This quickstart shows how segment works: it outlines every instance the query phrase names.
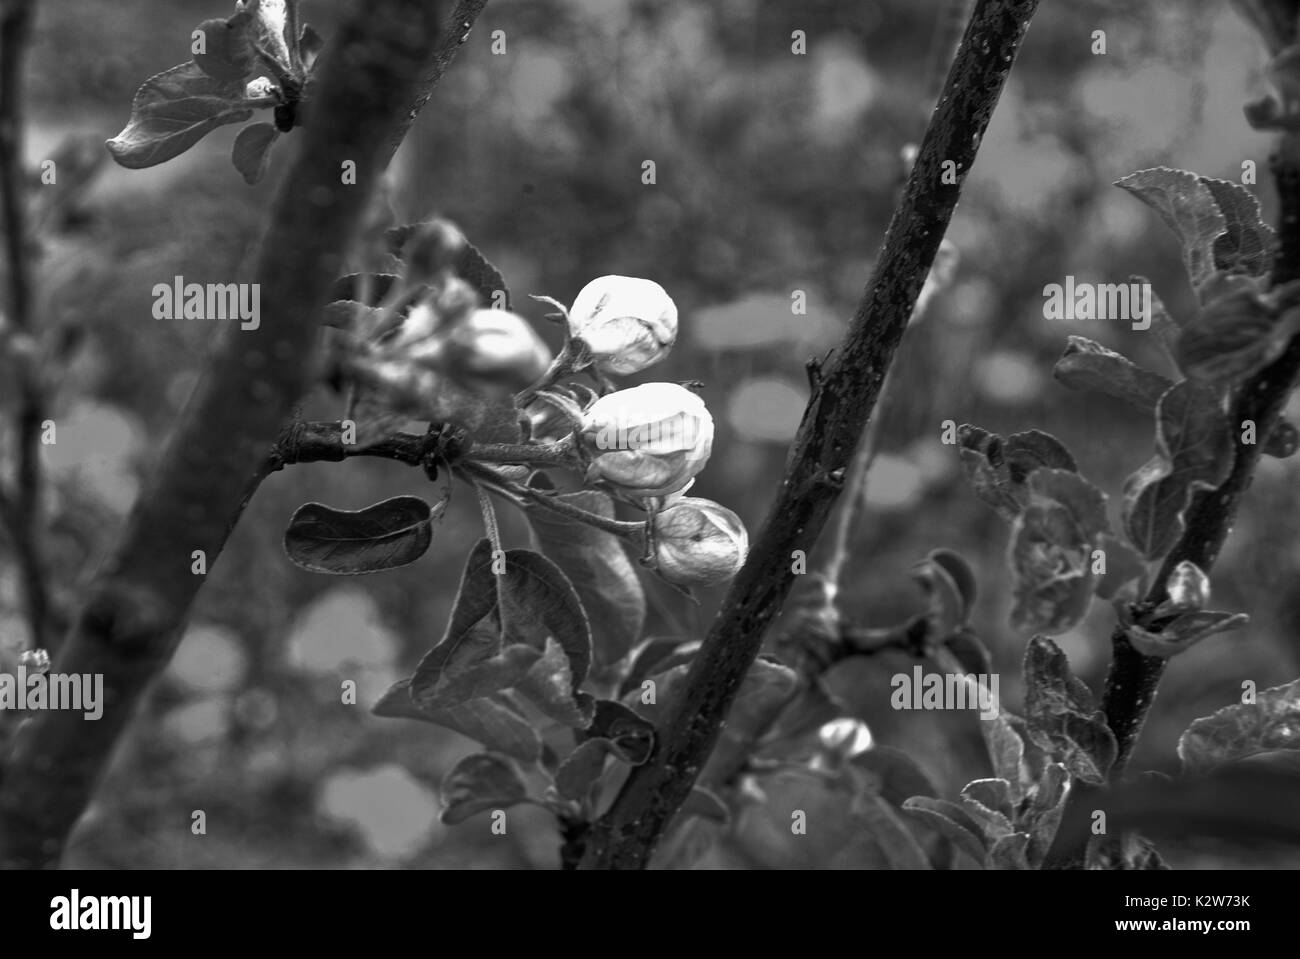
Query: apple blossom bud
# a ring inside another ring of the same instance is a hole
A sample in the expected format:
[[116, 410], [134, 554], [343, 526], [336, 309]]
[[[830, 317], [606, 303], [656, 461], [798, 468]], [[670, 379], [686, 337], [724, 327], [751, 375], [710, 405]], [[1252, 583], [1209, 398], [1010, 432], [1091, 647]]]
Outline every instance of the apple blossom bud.
[[244, 96], [249, 100], [261, 100], [270, 98], [275, 96], [278, 88], [270, 78], [265, 76], [261, 76], [249, 81], [246, 85]]
[[673, 301], [659, 284], [649, 280], [610, 274], [592, 281], [580, 291], [569, 312], [570, 333], [585, 342], [599, 371], [610, 374], [629, 374], [637, 372], [657, 362], [667, 355], [676, 338], [678, 322], [677, 309]]
[[694, 497], [683, 497], [654, 516], [654, 549], [659, 573], [670, 582], [683, 586], [705, 586], [718, 584], [732, 578], [744, 564], [748, 550], [748, 536], [743, 524], [734, 512], [710, 500]]
[[441, 317], [431, 304], [421, 301], [411, 308], [392, 340], [391, 347], [398, 350], [420, 343], [431, 337], [441, 324]]
[[466, 243], [465, 237], [456, 226], [445, 220], [433, 220], [418, 224], [403, 245], [401, 257], [405, 265], [405, 276], [410, 283], [432, 283], [443, 270], [451, 268]]
[[842, 759], [847, 760], [866, 752], [873, 747], [874, 741], [868, 726], [858, 719], [846, 717], [831, 721], [821, 726], [818, 732], [819, 743], [824, 751]]
[[516, 314], [504, 310], [476, 309], [448, 331], [444, 359], [449, 375], [460, 380], [483, 381], [483, 385], [494, 385], [515, 392], [533, 384], [547, 370], [552, 358], [548, 347], [528, 322]]
[[30, 649], [23, 651], [20, 655], [20, 664], [28, 670], [44, 674], [49, 671], [51, 659], [48, 652], [44, 649]]
[[713, 436], [713, 420], [700, 397], [678, 384], [650, 383], [604, 395], [593, 403], [584, 415], [580, 437], [589, 462], [587, 482], [608, 484], [621, 497], [635, 501], [674, 493], [686, 487], [703, 468], [710, 454]]

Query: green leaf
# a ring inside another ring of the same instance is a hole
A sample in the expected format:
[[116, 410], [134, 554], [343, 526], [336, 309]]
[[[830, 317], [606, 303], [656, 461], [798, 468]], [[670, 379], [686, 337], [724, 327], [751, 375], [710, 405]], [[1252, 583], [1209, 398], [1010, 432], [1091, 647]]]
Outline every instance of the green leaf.
[[1087, 686], [1071, 675], [1065, 654], [1048, 637], [1034, 636], [1028, 645], [1024, 662], [1025, 710], [1030, 737], [1055, 760], [1063, 764], [1071, 774], [1089, 783], [1101, 785], [1117, 754], [1116, 741]]
[[445, 501], [433, 507], [417, 497], [398, 496], [358, 511], [336, 510], [318, 503], [305, 504], [294, 513], [284, 535], [284, 549], [291, 561], [309, 571], [342, 575], [353, 575], [391, 569], [411, 564], [421, 557], [431, 544], [433, 522], [442, 516]]
[[1204, 773], [1224, 763], [1271, 750], [1300, 750], [1300, 679], [1292, 683], [1260, 691], [1254, 703], [1227, 706], [1208, 717], [1196, 719], [1180, 737], [1177, 751], [1188, 774]]
[[[1156, 335], [1162, 348], [1171, 360], [1175, 360], [1177, 340], [1181, 334], [1182, 325], [1167, 309], [1148, 278], [1140, 275], [1129, 275], [1129, 284], [1150, 289], [1150, 328]], [[1154, 408], [1155, 398], [1153, 400], [1150, 408]]]
[[270, 149], [280, 133], [273, 124], [260, 122], [248, 126], [241, 130], [234, 143], [232, 153], [232, 162], [248, 184], [253, 185], [261, 180], [267, 169]]
[[603, 738], [592, 738], [580, 743], [560, 765], [555, 775], [555, 787], [560, 796], [575, 801], [581, 801], [585, 799], [590, 789], [602, 774], [607, 756], [611, 751], [610, 741]]
[[940, 641], [954, 634], [967, 620], [970, 608], [966, 597], [953, 574], [955, 572], [963, 577], [967, 589], [973, 597], [974, 576], [961, 558], [950, 551], [943, 551], [943, 557], [938, 559], [935, 552], [911, 568], [911, 576], [922, 587], [928, 601], [927, 621], [928, 625], [927, 636], [935, 641]]
[[1027, 856], [1031, 838], [1028, 833], [1018, 832], [998, 838], [992, 843], [989, 853], [990, 868], [994, 870], [1028, 870], [1032, 868]]
[[[641, 582], [619, 539], [612, 534], [543, 508], [533, 505], [525, 509], [537, 548], [561, 569], [573, 585], [590, 622], [595, 663], [608, 666], [623, 658], [639, 642], [646, 615], [646, 598]], [[592, 490], [560, 494], [555, 497], [568, 504], [609, 519], [614, 518], [614, 502], [607, 494]]]
[[509, 642], [522, 642], [545, 649], [545, 636], [550, 635], [558, 642], [568, 660], [572, 689], [576, 692], [586, 678], [591, 664], [592, 648], [590, 631], [582, 605], [572, 585], [562, 571], [546, 557], [531, 550], [512, 549], [505, 551], [505, 573], [497, 577], [500, 613], [505, 639]]
[[[1014, 832], [1011, 816], [997, 809], [991, 808], [981, 800], [988, 800], [1002, 803], [1005, 809], [1010, 810], [1009, 784], [1004, 780], [978, 780], [964, 788], [961, 795], [961, 808], [979, 828], [989, 846]], [[970, 791], [975, 787], [974, 794]]]
[[1236, 629], [1248, 624], [1250, 620], [1248, 614], [1206, 610], [1189, 612], [1180, 616], [1164, 628], [1162, 636], [1171, 636], [1184, 643], [1188, 644], [1218, 633]]
[[1007, 782], [1013, 803], [1018, 803], [1024, 794], [1022, 782], [1025, 774], [1023, 768], [1024, 744], [1020, 736], [1000, 712], [994, 719], [980, 721], [979, 727], [988, 752], [995, 776]]
[[866, 786], [892, 804], [901, 807], [907, 799], [915, 796], [938, 797], [939, 791], [932, 779], [907, 753], [889, 746], [874, 745], [871, 749], [853, 756], [850, 762], [850, 767], [862, 773]]
[[897, 870], [928, 870], [932, 868], [927, 856], [907, 826], [883, 798], [868, 791], [857, 791], [850, 804], [850, 813], [855, 820], [863, 825], [880, 848], [890, 868]]
[[305, 70], [310, 73], [314, 67], [315, 63], [324, 47], [325, 42], [318, 32], [308, 24], [304, 24], [300, 36], [298, 46], [300, 55]]
[[1069, 631], [1083, 619], [1091, 603], [1092, 581], [1089, 544], [1081, 536], [1066, 511], [1059, 507], [1034, 505], [1014, 521], [1009, 561], [1012, 574], [1013, 605], [1011, 613], [1011, 625], [1021, 631], [1038, 631], [1053, 635]]
[[192, 61], [172, 68], [145, 81], [134, 97], [129, 122], [120, 134], [107, 142], [108, 150], [119, 165], [132, 169], [148, 168], [174, 158], [192, 147], [208, 133], [220, 126], [244, 121], [252, 117], [252, 110], [244, 106], [242, 85], [219, 82], [209, 76]]
[[1109, 531], [1109, 523], [1106, 512], [1107, 497], [1101, 490], [1076, 472], [1051, 468], [1040, 468], [1029, 477], [1028, 484], [1032, 504], [1048, 504], [1059, 505], [1066, 510], [1085, 538], [1092, 541]]
[[[962, 789], [961, 796], [964, 803], [975, 803], [980, 807], [981, 813], [991, 813], [997, 817], [1000, 826], [1003, 820], [1009, 828], [1015, 817], [1016, 800], [1011, 782], [1002, 778], [990, 778], [971, 781]], [[968, 809], [974, 819], [978, 821], [981, 817]]]
[[1167, 553], [1183, 532], [1183, 515], [1194, 491], [1219, 487], [1231, 470], [1234, 453], [1233, 437], [1214, 391], [1191, 381], [1183, 381], [1172, 387], [1160, 400], [1157, 407], [1156, 456], [1130, 477], [1125, 483], [1123, 517], [1125, 531], [1130, 541], [1146, 559], [1155, 559]]
[[541, 556], [526, 550], [507, 550], [504, 555], [504, 572], [499, 575], [490, 542], [482, 538], [468, 555], [452, 615], [442, 639], [423, 657], [412, 680], [413, 696], [426, 708], [441, 708], [505, 687], [515, 687], [552, 718], [570, 725], [585, 726], [591, 715], [591, 698], [578, 690], [590, 664], [589, 641], [580, 606], [566, 580]]
[[245, 0], [244, 9], [249, 17], [248, 31], [251, 40], [268, 53], [282, 71], [292, 71], [298, 36], [298, 0]]
[[489, 753], [481, 753], [465, 757], [444, 777], [440, 790], [445, 805], [440, 820], [447, 825], [459, 824], [479, 812], [506, 808], [527, 799], [527, 790], [519, 770], [508, 757]]
[[766, 656], [760, 656], [753, 664], [741, 684], [720, 736], [711, 761], [721, 768], [729, 768], [739, 755], [747, 754], [759, 733], [766, 729], [790, 702], [799, 685], [797, 676], [792, 669]]
[[946, 639], [942, 648], [952, 655], [960, 667], [959, 671], [979, 675], [988, 675], [992, 673], [992, 659], [988, 648], [972, 630], [966, 627], [962, 627]]
[[1034, 471], [1041, 468], [1076, 470], [1075, 461], [1064, 445], [1052, 435], [1034, 429], [1004, 438], [966, 423], [958, 431], [959, 453], [964, 471], [975, 493], [1008, 521], [1014, 520], [1028, 501], [1027, 480]]
[[1123, 400], [1140, 409], [1154, 411], [1159, 399], [1173, 384], [1173, 380], [1138, 366], [1120, 354], [1107, 349], [1094, 341], [1080, 336], [1070, 336], [1065, 351], [1054, 367], [1053, 373], [1056, 379], [1070, 389], [1101, 393]]
[[[417, 689], [434, 681], [451, 665], [458, 662], [463, 664], [481, 660], [483, 643], [494, 641], [497, 648], [501, 647], [499, 623], [491, 638], [474, 632], [473, 627], [482, 622], [496, 610], [498, 602], [497, 579], [493, 571], [493, 553], [490, 541], [485, 538], [478, 541], [468, 555], [449, 622], [442, 638], [421, 660], [416, 670], [413, 686]], [[478, 652], [461, 653], [461, 644], [468, 644]]]
[[648, 759], [653, 750], [655, 739], [655, 727], [652, 723], [621, 703], [608, 700], [597, 700], [591, 723], [583, 735], [590, 738], [599, 738], [608, 742], [615, 755], [622, 761], [631, 765], [640, 765]]
[[558, 642], [548, 636], [543, 655], [535, 661], [516, 685], [518, 693], [528, 699], [551, 719], [571, 727], [584, 728], [591, 724], [594, 708], [594, 700], [589, 694], [579, 691], [574, 681], [569, 658]]
[[955, 845], [982, 866], [986, 866], [988, 862], [987, 850], [980, 829], [961, 807], [945, 800], [919, 796], [908, 799], [903, 805], [903, 811], [921, 820]]
[[444, 727], [479, 742], [493, 751], [500, 752], [526, 763], [533, 763], [540, 759], [543, 750], [540, 735], [509, 696], [503, 693], [474, 700], [446, 709], [421, 709], [411, 697], [410, 680], [401, 680], [388, 690], [372, 709], [375, 716], [416, 719]]
[[375, 308], [392, 292], [393, 288], [402, 284], [402, 277], [393, 274], [355, 273], [336, 278], [329, 291], [329, 299], [333, 301], [354, 301]]
[[1253, 276], [1265, 276], [1270, 272], [1277, 242], [1274, 231], [1262, 221], [1258, 199], [1240, 184], [1224, 180], [1201, 177], [1201, 181], [1213, 197], [1225, 221], [1225, 232], [1214, 240], [1212, 249], [1216, 269]]
[[498, 628], [492, 623], [482, 622], [470, 629], [450, 651], [441, 644], [424, 657], [411, 680], [413, 699], [424, 709], [448, 708], [518, 685], [542, 656], [534, 647], [517, 644], [503, 649]]
[[1225, 480], [1231, 469], [1232, 437], [1215, 395], [1210, 391], [1191, 383], [1181, 382], [1173, 387], [1160, 399], [1157, 410], [1157, 449], [1173, 466], [1173, 475], [1185, 482], [1199, 482], [1214, 488]]
[[1237, 289], [1206, 303], [1180, 334], [1176, 347], [1176, 360], [1180, 369], [1192, 380], [1218, 386], [1241, 383], [1272, 363], [1285, 351], [1287, 344], [1300, 327], [1300, 311], [1292, 310], [1280, 315], [1262, 295], [1252, 289]]
[[246, 14], [237, 14], [228, 19], [210, 19], [200, 23], [196, 30], [203, 33], [205, 52], [193, 54], [193, 60], [204, 73], [216, 80], [226, 84], [241, 83], [250, 77], [256, 66], [256, 54], [249, 42], [247, 31], [249, 19]]
[[1049, 763], [1034, 788], [1029, 809], [1022, 813], [1017, 822], [1019, 828], [1029, 831], [1030, 841], [1027, 851], [1027, 859], [1033, 868], [1040, 868], [1055, 838], [1065, 808], [1070, 778], [1066, 767], [1058, 763]]
[[1103, 533], [1095, 543], [1095, 547], [1101, 549], [1104, 556], [1105, 572], [1098, 575], [1094, 581], [1095, 594], [1103, 599], [1112, 599], [1117, 595], [1122, 587], [1143, 575], [1146, 567], [1142, 557], [1118, 537], [1110, 533]]
[[642, 682], [654, 674], [689, 661], [698, 650], [700, 643], [696, 641], [684, 642], [678, 637], [672, 636], [649, 637], [635, 650], [631, 664], [620, 686], [619, 694], [620, 698], [638, 688]]
[[1012, 624], [1018, 629], [1058, 634], [1074, 627], [1085, 615], [1091, 602], [1093, 586], [1092, 548], [1106, 530], [1105, 495], [1077, 473], [1043, 468], [1029, 476], [1030, 502], [1014, 521], [1010, 549], [1010, 564], [1013, 580]]
[[1132, 623], [1125, 625], [1125, 633], [1130, 643], [1143, 655], [1167, 658], [1185, 651], [1198, 642], [1214, 634], [1239, 628], [1250, 622], [1247, 614], [1233, 614], [1216, 611], [1193, 611], [1179, 615], [1170, 622], [1163, 625], [1159, 631], [1149, 630]]
[[1199, 286], [1216, 268], [1214, 249], [1216, 240], [1225, 232], [1227, 224], [1214, 195], [1198, 176], [1187, 171], [1160, 167], [1136, 172], [1117, 181], [1115, 185], [1131, 193], [1155, 210], [1180, 240], [1185, 265], [1193, 286]]
[[540, 734], [524, 715], [518, 703], [506, 693], [498, 693], [490, 696], [472, 700], [450, 708], [424, 710], [425, 716], [432, 722], [473, 739], [491, 750], [503, 753], [526, 763], [536, 762], [543, 755]]
[[[512, 308], [509, 290], [501, 273], [474, 245], [466, 242], [458, 256], [454, 267], [456, 274], [474, 288], [486, 306], [497, 307], [496, 293], [500, 291], [504, 297], [500, 305], [507, 310]], [[389, 252], [400, 259], [407, 240], [424, 224], [413, 223], [389, 229], [386, 233]]]

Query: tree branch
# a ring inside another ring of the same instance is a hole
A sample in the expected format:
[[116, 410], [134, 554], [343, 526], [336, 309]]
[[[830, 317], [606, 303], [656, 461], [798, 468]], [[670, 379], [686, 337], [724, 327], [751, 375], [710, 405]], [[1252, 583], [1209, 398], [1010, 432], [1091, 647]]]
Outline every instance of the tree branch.
[[[47, 647], [50, 608], [41, 539], [41, 504], [40, 433], [44, 419], [42, 394], [30, 346], [33, 334], [33, 287], [27, 203], [29, 190], [24, 160], [23, 65], [35, 12], [35, 0], [12, 0], [0, 7], [0, 212], [3, 216], [5, 257], [8, 286], [8, 330], [0, 329], [0, 343], [7, 341], [18, 395], [16, 419], [16, 471], [12, 493], [0, 490], [3, 506], [0, 517], [11, 541], [20, 574], [31, 645], [36, 648]], [[26, 341], [22, 346], [14, 346], [18, 339]]]
[[[611, 808], [592, 828], [582, 860], [582, 868], [644, 868], [665, 828], [682, 804], [714, 746], [735, 695], [761, 647], [765, 631], [779, 611], [792, 582], [791, 552], [814, 544], [828, 518], [897, 347], [958, 200], [961, 181], [970, 168], [1038, 0], [978, 0], [901, 201], [890, 224], [881, 254], [838, 354], [818, 373], [779, 491], [746, 564], [733, 583], [692, 666], [680, 701], [658, 736], [654, 753], [647, 764], [634, 768]], [[954, 162], [959, 182], [944, 184], [944, 164]]]
[[[1243, 385], [1232, 408], [1230, 422], [1235, 430], [1244, 420], [1254, 420], [1258, 442], [1252, 445], [1237, 444], [1231, 474], [1218, 489], [1198, 493], [1186, 514], [1184, 532], [1165, 560], [1142, 603], [1151, 608], [1167, 599], [1166, 583], [1179, 562], [1190, 561], [1209, 574], [1234, 523], [1241, 498], [1250, 485], [1260, 457], [1300, 375], [1300, 336], [1292, 339], [1283, 355]], [[1117, 757], [1108, 777], [1117, 782], [1126, 768], [1167, 664], [1167, 659], [1143, 656], [1132, 646], [1123, 627], [1117, 627], [1112, 635], [1113, 653], [1105, 684], [1103, 709], [1118, 745]], [[1285, 133], [1270, 160], [1280, 203], [1278, 229], [1280, 247], [1270, 280], [1274, 286], [1300, 278], [1300, 134]], [[1044, 868], [1083, 868], [1084, 849], [1052, 848]], [[1079, 783], [1070, 795], [1071, 806], [1100, 800], [1099, 787], [1085, 788]]]
[[[112, 750], [147, 687], [169, 661], [202, 577], [191, 572], [195, 549], [214, 562], [241, 512], [266, 472], [267, 453], [309, 381], [326, 294], [360, 221], [370, 193], [405, 132], [467, 30], [444, 34], [436, 3], [429, 0], [373, 0], [354, 6], [330, 45], [310, 121], [301, 131], [303, 140], [277, 195], [260, 248], [255, 277], [269, 322], [252, 331], [231, 324], [113, 552], [95, 579], [54, 671], [103, 675], [104, 707], [100, 721], [86, 723], [79, 712], [44, 711], [20, 728], [0, 789], [0, 866], [55, 866], [67, 835], [83, 809]], [[461, 23], [470, 22], [483, 3], [461, 3], [455, 11]], [[357, 185], [342, 184], [343, 162], [356, 162]]]

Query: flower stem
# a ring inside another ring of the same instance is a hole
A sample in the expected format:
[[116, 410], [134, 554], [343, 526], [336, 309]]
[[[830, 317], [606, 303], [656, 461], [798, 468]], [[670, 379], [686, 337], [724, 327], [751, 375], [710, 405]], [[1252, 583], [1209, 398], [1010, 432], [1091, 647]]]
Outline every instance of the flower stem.
[[552, 444], [477, 444], [471, 447], [465, 457], [469, 462], [511, 464], [531, 464], [573, 467], [577, 465], [571, 437]]
[[515, 396], [515, 405], [521, 409], [526, 406], [535, 398], [537, 393], [552, 386], [565, 376], [575, 371], [574, 356], [569, 347], [569, 342], [566, 335], [565, 346], [555, 358], [539, 380]]
[[486, 489], [479, 483], [475, 481], [473, 485], [478, 499], [483, 518], [484, 526], [494, 554], [501, 555], [502, 547], [499, 528], [494, 507]]
[[470, 461], [460, 464], [461, 468], [476, 480], [488, 484], [511, 498], [531, 503], [622, 538], [638, 543], [644, 535], [645, 523], [637, 521], [620, 521], [593, 513], [541, 491], [507, 479], [489, 468]]

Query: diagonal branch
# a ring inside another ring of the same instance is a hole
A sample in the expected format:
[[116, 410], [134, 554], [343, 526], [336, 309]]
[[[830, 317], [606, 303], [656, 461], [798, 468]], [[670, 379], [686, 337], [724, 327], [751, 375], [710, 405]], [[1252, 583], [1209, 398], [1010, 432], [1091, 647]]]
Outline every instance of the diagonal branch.
[[[593, 827], [581, 862], [582, 868], [642, 868], [687, 795], [716, 742], [730, 706], [792, 584], [791, 553], [797, 549], [809, 550], [827, 521], [864, 428], [872, 414], [886, 374], [958, 200], [961, 181], [968, 172], [1038, 0], [979, 0], [971, 17], [902, 198], [889, 227], [881, 254], [837, 356], [823, 369], [813, 365], [813, 389], [778, 493], [746, 564], [733, 583], [692, 666], [681, 700], [658, 738], [654, 755], [645, 765], [634, 768], [611, 808]], [[955, 163], [957, 183], [944, 183], [945, 163]]]
[[[191, 572], [196, 549], [213, 563], [266, 470], [267, 453], [309, 382], [325, 296], [361, 220], [369, 195], [397, 146], [394, 132], [407, 129], [468, 28], [444, 33], [436, 0], [375, 0], [354, 6], [330, 44], [311, 120], [302, 130], [303, 140], [274, 202], [258, 256], [255, 276], [268, 322], [251, 331], [230, 325], [114, 550], [94, 580], [69, 639], [54, 665], [55, 672], [103, 675], [103, 718], [87, 723], [77, 711], [44, 711], [20, 729], [0, 787], [0, 865], [45, 866], [57, 864], [67, 835], [84, 808], [112, 750], [148, 686], [169, 661], [202, 577]], [[457, 6], [458, 24], [471, 22], [485, 0]], [[356, 163], [356, 186], [341, 183], [345, 161]]]

